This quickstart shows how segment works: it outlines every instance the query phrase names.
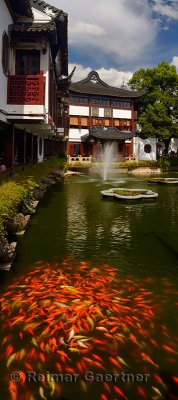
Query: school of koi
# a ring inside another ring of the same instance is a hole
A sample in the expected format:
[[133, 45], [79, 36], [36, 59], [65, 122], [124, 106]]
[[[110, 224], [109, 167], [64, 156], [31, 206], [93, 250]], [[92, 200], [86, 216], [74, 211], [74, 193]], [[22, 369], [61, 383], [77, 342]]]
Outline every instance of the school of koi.
[[[81, 398], [85, 399], [92, 388], [91, 382], [87, 382], [82, 378], [85, 372], [89, 370], [97, 373], [112, 374], [122, 372], [128, 373], [132, 371], [150, 374], [151, 378], [150, 384], [134, 383], [124, 384], [120, 383], [100, 382], [98, 400], [108, 400], [127, 399], [131, 400], [150, 399], [157, 400], [162, 399], [167, 391], [167, 386], [161, 376], [159, 361], [167, 364], [176, 365], [178, 357], [178, 340], [176, 336], [170, 336], [168, 326], [159, 323], [159, 318], [162, 314], [161, 302], [156, 301], [152, 291], [142, 285], [139, 281], [119, 276], [119, 270], [108, 265], [93, 266], [86, 262], [81, 262], [73, 267], [71, 260], [66, 260], [62, 263], [37, 263], [27, 275], [15, 280], [2, 295], [0, 300], [1, 312], [1, 330], [2, 334], [0, 360], [4, 373], [4, 385], [7, 385], [7, 399], [16, 400], [59, 399], [65, 392], [62, 383], [44, 380], [37, 385], [29, 384], [26, 379], [26, 371], [35, 371], [40, 374], [47, 370], [63, 374], [79, 374], [80, 379], [77, 383], [84, 394]], [[21, 379], [17, 383], [9, 379], [10, 375], [14, 370], [19, 372]], [[178, 389], [178, 377], [172, 375], [171, 379]], [[160, 336], [159, 344], [155, 337], [155, 332], [159, 330]], [[177, 399], [176, 395], [171, 394], [170, 400]], [[143, 283], [150, 282], [148, 277]]]

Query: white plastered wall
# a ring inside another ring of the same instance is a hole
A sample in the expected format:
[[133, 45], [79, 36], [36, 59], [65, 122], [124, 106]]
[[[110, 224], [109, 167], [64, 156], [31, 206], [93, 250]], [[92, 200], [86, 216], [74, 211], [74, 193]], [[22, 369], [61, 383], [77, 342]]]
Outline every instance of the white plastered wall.
[[85, 135], [89, 133], [89, 130], [86, 128], [80, 129], [74, 128], [70, 128], [69, 131], [69, 142], [81, 142], [81, 138], [84, 134]]
[[[155, 138], [151, 138], [143, 139], [139, 137], [134, 137], [133, 140], [133, 152], [137, 160], [145, 160], [149, 161], [156, 160], [156, 140]], [[149, 153], [145, 152], [144, 147], [145, 149], [145, 145], [150, 145], [151, 147], [151, 152]]]

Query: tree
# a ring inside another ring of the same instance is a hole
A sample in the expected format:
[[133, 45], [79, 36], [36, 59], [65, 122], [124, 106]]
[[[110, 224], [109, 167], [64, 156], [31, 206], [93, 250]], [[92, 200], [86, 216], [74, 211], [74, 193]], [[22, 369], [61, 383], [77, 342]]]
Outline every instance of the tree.
[[135, 90], [147, 89], [143, 98], [143, 100], [138, 110], [138, 122], [141, 127], [144, 137], [156, 137], [163, 140], [165, 147], [165, 152], [167, 155], [171, 137], [178, 137], [178, 75], [175, 67], [164, 61], [156, 67], [151, 69], [144, 69], [142, 68], [134, 73], [133, 76], [129, 82], [130, 87]]

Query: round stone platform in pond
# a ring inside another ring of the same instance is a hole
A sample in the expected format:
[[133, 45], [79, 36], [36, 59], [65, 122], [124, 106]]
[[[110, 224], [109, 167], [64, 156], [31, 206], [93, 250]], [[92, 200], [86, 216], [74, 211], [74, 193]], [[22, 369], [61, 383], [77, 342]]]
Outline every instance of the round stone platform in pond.
[[176, 178], [151, 178], [146, 181], [149, 183], [164, 184], [178, 184], [178, 179]]
[[139, 189], [119, 188], [109, 188], [111, 189], [101, 191], [101, 194], [103, 198], [111, 199], [115, 199], [121, 201], [137, 201], [139, 202], [143, 200], [147, 200], [151, 201], [156, 199], [158, 196], [158, 194], [150, 190], [144, 189]]

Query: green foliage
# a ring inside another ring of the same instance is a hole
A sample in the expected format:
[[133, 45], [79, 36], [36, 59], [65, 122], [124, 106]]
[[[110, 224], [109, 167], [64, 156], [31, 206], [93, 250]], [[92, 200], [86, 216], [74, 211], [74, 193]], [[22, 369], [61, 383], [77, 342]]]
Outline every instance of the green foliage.
[[135, 73], [129, 83], [132, 89], [136, 89], [139, 90], [145, 88], [146, 90], [141, 106], [138, 110], [138, 123], [141, 125], [142, 131], [145, 137], [156, 137], [161, 138], [165, 141], [167, 141], [166, 146], [166, 150], [167, 152], [170, 139], [174, 136], [178, 136], [178, 125], [177, 121], [178, 111], [178, 75], [175, 67], [164, 61], [156, 67], [151, 69], [141, 69]]
[[169, 170], [170, 166], [170, 161], [169, 157], [161, 157], [159, 160], [159, 164], [162, 171], [166, 171]]
[[83, 162], [75, 161], [77, 162], [67, 163], [67, 167], [68, 169], [73, 168], [77, 168], [75, 169], [80, 168], [80, 169], [83, 168], [88, 168], [92, 166], [94, 164], [90, 162], [85, 162], [81, 161]]
[[6, 220], [10, 219], [14, 216], [18, 209], [19, 204], [21, 203], [23, 199], [26, 195], [26, 191], [25, 187], [15, 182], [11, 181], [4, 183], [0, 188], [0, 226], [1, 224], [0, 229], [1, 232], [5, 232], [4, 224]]
[[139, 167], [157, 167], [158, 165], [157, 161], [141, 160], [143, 161], [127, 161], [121, 164], [128, 167], [128, 169], [131, 169]]
[[142, 192], [141, 192], [138, 190], [133, 191], [129, 190], [117, 189], [112, 191], [118, 195], [123, 196], [136, 196], [141, 195], [144, 193]]
[[38, 186], [39, 179], [43, 177], [48, 175], [52, 170], [57, 169], [64, 169], [64, 160], [57, 157], [52, 157], [45, 162], [28, 167], [25, 171], [24, 170], [14, 174], [14, 176], [10, 178], [8, 176], [2, 183], [0, 187], [0, 235], [5, 235], [5, 222], [9, 219], [13, 218], [18, 211], [28, 212], [32, 211], [30, 207], [30, 201], [32, 197], [32, 191], [35, 186]]

